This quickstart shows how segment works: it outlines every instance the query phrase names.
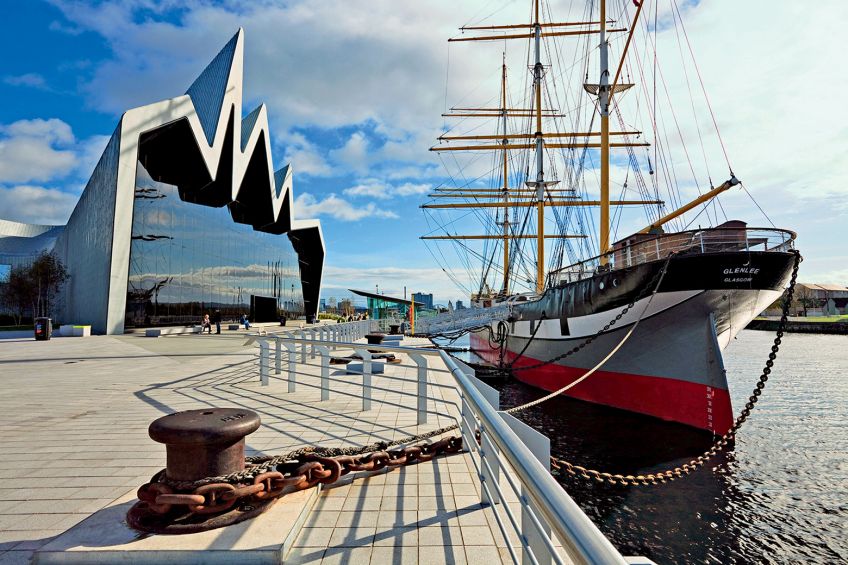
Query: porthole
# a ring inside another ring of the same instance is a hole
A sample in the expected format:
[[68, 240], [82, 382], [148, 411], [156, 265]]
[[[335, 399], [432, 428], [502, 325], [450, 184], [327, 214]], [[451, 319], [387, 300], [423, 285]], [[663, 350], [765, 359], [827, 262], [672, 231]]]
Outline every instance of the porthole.
[[619, 284], [619, 282], [617, 278], [614, 278], [612, 281], [612, 283], [613, 287], [617, 287]]
[[600, 282], [599, 285], [600, 290], [604, 290], [605, 286], [605, 284], [604, 282]]

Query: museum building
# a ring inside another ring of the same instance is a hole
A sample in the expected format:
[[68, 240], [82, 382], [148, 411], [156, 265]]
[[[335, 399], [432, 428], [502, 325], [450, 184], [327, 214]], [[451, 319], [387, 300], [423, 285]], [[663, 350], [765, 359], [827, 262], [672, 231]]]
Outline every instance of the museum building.
[[316, 315], [325, 253], [319, 221], [293, 219], [292, 167], [288, 165], [274, 171], [271, 157], [267, 110], [264, 104], [242, 117], [243, 53], [244, 32], [240, 29], [182, 96], [125, 111], [65, 226], [40, 226], [0, 220], [0, 283], [13, 267], [29, 263], [44, 251], [56, 253], [70, 274], [54, 317], [66, 323], [91, 325], [94, 333], [119, 334], [130, 328], [198, 323], [205, 313], [220, 310], [225, 320], [246, 314], [254, 321], [272, 321], [281, 316]]

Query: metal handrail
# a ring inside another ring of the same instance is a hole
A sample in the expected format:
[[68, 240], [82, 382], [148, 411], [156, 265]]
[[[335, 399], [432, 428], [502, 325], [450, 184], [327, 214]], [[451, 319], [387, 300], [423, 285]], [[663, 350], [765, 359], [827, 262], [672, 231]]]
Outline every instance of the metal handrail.
[[462, 369], [445, 352], [440, 352], [443, 361], [451, 371], [462, 393], [485, 428], [491, 432], [491, 439], [514, 470], [547, 523], [556, 533], [569, 557], [577, 563], [602, 564], [627, 564], [626, 560], [540, 463], [486, 400]]

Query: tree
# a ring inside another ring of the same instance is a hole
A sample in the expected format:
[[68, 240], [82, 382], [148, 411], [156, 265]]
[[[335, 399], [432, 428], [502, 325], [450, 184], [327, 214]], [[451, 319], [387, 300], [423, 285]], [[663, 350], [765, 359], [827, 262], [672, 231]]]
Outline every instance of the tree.
[[29, 267], [20, 266], [13, 269], [10, 274], [8, 283], [4, 285], [3, 294], [4, 302], [16, 314], [16, 323], [20, 326], [24, 314], [28, 308], [34, 318], [41, 316], [49, 316], [57, 294], [68, 277], [67, 270], [60, 260], [54, 254], [44, 252]]
[[3, 303], [14, 315], [16, 325], [21, 325], [22, 319], [27, 308], [31, 306], [34, 294], [34, 289], [31, 278], [29, 275], [30, 267], [16, 266], [11, 271], [9, 277], [8, 282], [3, 285]]
[[804, 312], [804, 316], [806, 317], [808, 308], [810, 308], [818, 306], [819, 302], [812, 290], [803, 284], [798, 284], [795, 292], [796, 300]]

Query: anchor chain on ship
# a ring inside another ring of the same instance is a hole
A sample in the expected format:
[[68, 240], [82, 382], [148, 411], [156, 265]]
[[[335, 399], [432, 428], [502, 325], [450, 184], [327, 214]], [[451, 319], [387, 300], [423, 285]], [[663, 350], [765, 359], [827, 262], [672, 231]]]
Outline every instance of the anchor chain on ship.
[[580, 466], [559, 458], [551, 456], [551, 464], [554, 471], [593, 482], [624, 486], [638, 486], [663, 484], [688, 474], [701, 467], [726, 447], [750, 415], [767, 383], [779, 351], [787, 321], [797, 279], [797, 275], [802, 258], [798, 250], [792, 250], [795, 256], [790, 282], [784, 299], [781, 316], [772, 347], [757, 383], [743, 409], [735, 420], [733, 426], [723, 435], [716, 440], [710, 448], [701, 455], [685, 464], [664, 471], [642, 475], [627, 475], [606, 473]]
[[[748, 401], [730, 429], [715, 441], [711, 447], [701, 455], [685, 464], [665, 471], [643, 475], [626, 475], [604, 472], [577, 465], [563, 459], [551, 456], [551, 464], [554, 472], [590, 481], [623, 486], [639, 486], [663, 484], [690, 473], [701, 467], [727, 446], [738, 430], [747, 419], [762, 393], [767, 382], [778, 353], [787, 321], [797, 279], [797, 274], [802, 258], [798, 250], [793, 250], [794, 260], [790, 282], [783, 302], [782, 313], [775, 339], [760, 377]], [[575, 353], [589, 344], [610, 328], [632, 308], [638, 300], [647, 295], [647, 289], [651, 289], [651, 300], [658, 291], [666, 272], [671, 258], [670, 253], [663, 267], [641, 294], [630, 303], [599, 331], [594, 335], [565, 353], [545, 362], [535, 365], [510, 369], [517, 370], [545, 366]], [[647, 305], [628, 333], [601, 361], [579, 378], [560, 389], [533, 401], [505, 410], [510, 414], [515, 414], [544, 402], [561, 394], [584, 380], [600, 368], [623, 344], [633, 332], [647, 309]], [[531, 340], [540, 326], [537, 326], [530, 338]]]

